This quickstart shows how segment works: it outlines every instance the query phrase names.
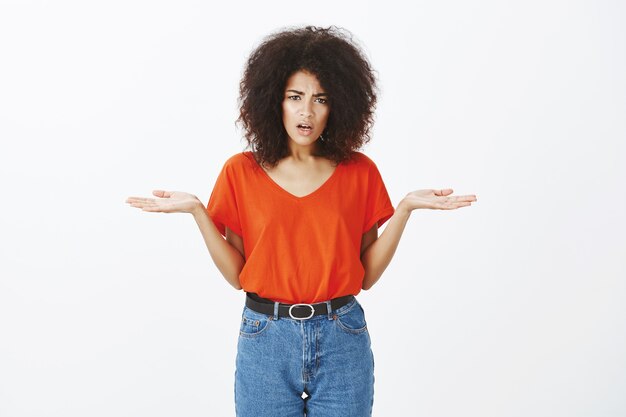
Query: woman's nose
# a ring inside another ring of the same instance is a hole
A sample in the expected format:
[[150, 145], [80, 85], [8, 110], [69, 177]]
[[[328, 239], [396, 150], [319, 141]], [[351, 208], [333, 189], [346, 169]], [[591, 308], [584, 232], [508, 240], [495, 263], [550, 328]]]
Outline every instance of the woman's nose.
[[311, 105], [308, 101], [304, 100], [303, 101], [302, 106], [300, 110], [300, 115], [301, 117], [305, 117], [312, 116], [312, 109]]

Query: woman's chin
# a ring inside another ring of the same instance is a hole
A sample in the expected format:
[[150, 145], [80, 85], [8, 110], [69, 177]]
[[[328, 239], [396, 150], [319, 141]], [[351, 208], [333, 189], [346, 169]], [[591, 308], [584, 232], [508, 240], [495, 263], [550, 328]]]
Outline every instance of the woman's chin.
[[289, 137], [291, 142], [300, 146], [307, 146], [312, 145], [317, 141], [318, 137], [319, 136], [315, 136], [309, 135], [311, 136], [290, 135]]

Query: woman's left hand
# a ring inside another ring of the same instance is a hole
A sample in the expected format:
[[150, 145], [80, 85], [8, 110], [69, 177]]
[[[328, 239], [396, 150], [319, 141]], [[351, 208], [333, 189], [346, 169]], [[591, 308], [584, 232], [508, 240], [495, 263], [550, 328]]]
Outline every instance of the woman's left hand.
[[409, 211], [416, 209], [430, 209], [451, 210], [466, 206], [470, 206], [472, 202], [478, 201], [475, 195], [451, 196], [449, 195], [453, 193], [453, 189], [425, 189], [413, 191], [407, 194], [400, 204], [402, 206]]

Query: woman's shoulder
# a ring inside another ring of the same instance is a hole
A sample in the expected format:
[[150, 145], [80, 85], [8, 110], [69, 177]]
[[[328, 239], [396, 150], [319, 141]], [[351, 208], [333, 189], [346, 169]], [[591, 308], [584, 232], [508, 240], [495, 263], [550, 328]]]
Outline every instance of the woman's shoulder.
[[354, 158], [362, 162], [368, 163], [373, 162], [371, 158], [364, 153], [360, 151], [353, 151], [352, 154], [353, 158]]
[[375, 166], [374, 161], [368, 156], [362, 152], [358, 151], [353, 151], [350, 156], [346, 161], [347, 165], [353, 164], [357, 166], [363, 167], [368, 170], [371, 166]]
[[225, 160], [224, 166], [233, 169], [243, 169], [251, 167], [255, 162], [254, 156], [251, 151], [243, 151], [232, 155]]

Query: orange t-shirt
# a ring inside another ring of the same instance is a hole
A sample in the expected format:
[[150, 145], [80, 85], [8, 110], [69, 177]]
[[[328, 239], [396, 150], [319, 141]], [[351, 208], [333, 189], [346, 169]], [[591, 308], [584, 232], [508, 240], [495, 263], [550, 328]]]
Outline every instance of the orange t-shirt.
[[224, 237], [226, 226], [243, 239], [246, 262], [239, 277], [243, 291], [256, 293], [262, 297], [285, 303], [313, 303], [360, 292], [365, 271], [360, 259], [361, 236], [377, 222], [379, 227], [392, 216], [395, 211], [376, 164], [362, 152], [354, 152], [351, 160], [341, 162], [326, 181], [317, 189], [304, 197], [297, 197], [279, 186], [261, 167], [254, 158], [250, 150], [233, 155], [227, 160], [217, 178], [206, 208], [209, 216]]

